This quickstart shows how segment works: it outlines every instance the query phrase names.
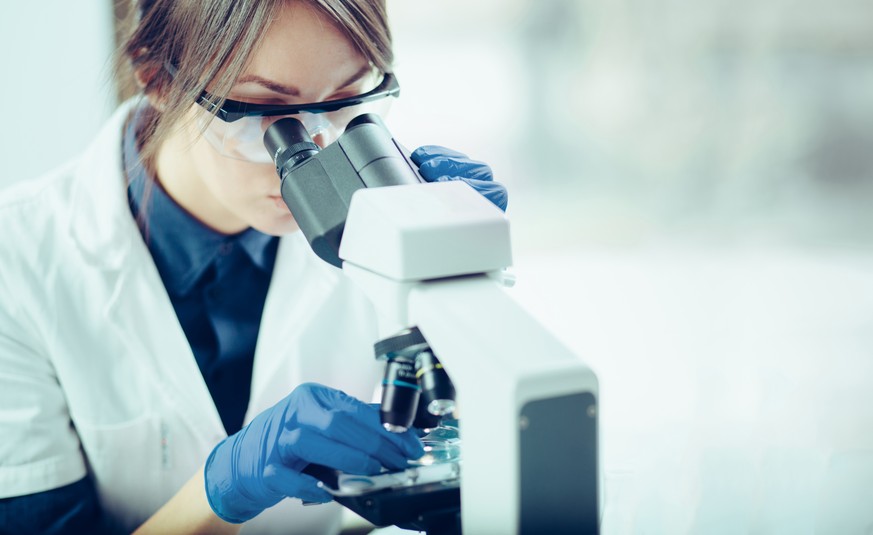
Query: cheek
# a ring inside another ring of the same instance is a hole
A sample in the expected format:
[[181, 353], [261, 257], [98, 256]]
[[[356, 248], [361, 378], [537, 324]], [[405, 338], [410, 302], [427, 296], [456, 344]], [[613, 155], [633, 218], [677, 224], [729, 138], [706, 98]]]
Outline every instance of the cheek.
[[222, 156], [215, 151], [204, 138], [200, 138], [192, 148], [196, 153], [196, 158], [199, 163], [200, 171], [204, 184], [216, 198], [221, 199], [225, 204], [236, 205], [253, 201], [278, 192], [279, 186], [279, 180], [273, 166], [268, 164], [255, 164]]

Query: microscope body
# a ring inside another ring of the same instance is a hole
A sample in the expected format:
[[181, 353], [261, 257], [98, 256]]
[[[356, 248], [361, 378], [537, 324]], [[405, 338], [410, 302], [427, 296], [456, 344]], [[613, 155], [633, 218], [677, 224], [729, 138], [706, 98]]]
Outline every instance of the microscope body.
[[[276, 157], [285, 200], [318, 255], [342, 269], [372, 301], [378, 313], [399, 330], [417, 327], [454, 382], [462, 435], [460, 489], [462, 531], [469, 534], [597, 533], [599, 529], [598, 453], [598, 383], [593, 372], [506, 293], [503, 269], [512, 264], [509, 223], [503, 212], [462, 182], [422, 183], [382, 124], [375, 130], [366, 120], [350, 126], [334, 145], [293, 162], [300, 152], [299, 140], [265, 141]], [[319, 218], [317, 203], [336, 203], [337, 186], [325, 186], [325, 176], [342, 173], [340, 181], [354, 186], [329, 222], [312, 225], [307, 220]], [[335, 146], [343, 151], [335, 157], [348, 159], [360, 182], [356, 182], [346, 163], [319, 165], [304, 173], [300, 171]], [[370, 155], [353, 162], [357, 149], [348, 147], [356, 129]], [[312, 182], [305, 188], [287, 181]], [[366, 179], [383, 188], [361, 185]]]
[[503, 286], [501, 270], [511, 263], [508, 222], [502, 212], [460, 181], [358, 191], [353, 197], [340, 250], [344, 271], [368, 295], [382, 315], [401, 327], [417, 326], [447, 370], [457, 390], [462, 435], [461, 516], [464, 533], [594, 533], [598, 532], [597, 381], [592, 371], [509, 296]]

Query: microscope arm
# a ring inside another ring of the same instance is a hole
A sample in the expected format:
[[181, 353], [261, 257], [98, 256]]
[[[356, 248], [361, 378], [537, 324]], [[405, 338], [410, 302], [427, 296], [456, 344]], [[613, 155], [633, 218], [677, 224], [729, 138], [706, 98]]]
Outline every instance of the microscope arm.
[[[461, 482], [462, 524], [465, 533], [595, 533], [598, 525], [597, 380], [592, 371], [507, 294], [496, 278], [482, 272], [504, 268], [510, 259], [508, 225], [504, 215], [465, 184], [445, 183], [360, 190], [353, 197], [340, 250], [344, 271], [370, 297], [380, 314], [401, 328], [417, 326], [455, 383], [461, 425], [463, 461]], [[420, 262], [423, 253], [429, 261]]]
[[597, 499], [596, 377], [579, 360], [536, 322], [490, 278], [483, 275], [468, 278], [422, 283], [410, 293], [410, 320], [419, 328], [455, 382], [462, 428], [464, 460], [461, 483], [462, 519], [465, 533], [480, 533], [487, 526], [499, 533], [525, 533], [525, 526], [538, 533], [558, 533], [571, 526], [593, 526], [596, 531]]

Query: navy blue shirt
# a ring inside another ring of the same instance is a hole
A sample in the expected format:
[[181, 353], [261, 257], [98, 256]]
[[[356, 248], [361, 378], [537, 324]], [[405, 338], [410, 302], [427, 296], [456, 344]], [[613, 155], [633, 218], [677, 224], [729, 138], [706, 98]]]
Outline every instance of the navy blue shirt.
[[29, 495], [0, 499], [0, 534], [42, 534], [46, 535], [117, 534], [118, 530], [108, 522], [102, 514], [94, 485], [90, 478], [86, 477], [72, 484], [50, 490]]
[[228, 434], [237, 432], [242, 426], [249, 398], [254, 354], [261, 318], [278, 246], [278, 239], [250, 228], [234, 235], [223, 234], [205, 225], [174, 201], [140, 163], [136, 132], [137, 119], [143, 113], [141, 108], [128, 125], [123, 140], [123, 154], [129, 185], [129, 202], [198, 365]]

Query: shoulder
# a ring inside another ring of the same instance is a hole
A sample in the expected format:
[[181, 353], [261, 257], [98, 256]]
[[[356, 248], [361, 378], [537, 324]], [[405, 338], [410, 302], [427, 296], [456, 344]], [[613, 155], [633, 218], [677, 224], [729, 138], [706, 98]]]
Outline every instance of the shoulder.
[[54, 201], [68, 191], [75, 173], [76, 162], [72, 161], [64, 164], [42, 176], [21, 181], [0, 189], [0, 218], [7, 218], [19, 212], [31, 212], [36, 208], [48, 201]]
[[[40, 177], [20, 182], [0, 191], [0, 224], [4, 237], [0, 242], [0, 255], [5, 267], [11, 256], [21, 260], [32, 259], [35, 263], [31, 267], [37, 268], [63, 252], [78, 238], [114, 236], [118, 218], [130, 217], [121, 162], [121, 132], [132, 103], [124, 103], [106, 123], [87, 148], [75, 159]], [[104, 240], [93, 247], [104, 252], [109, 248]]]
[[68, 208], [75, 174], [76, 162], [69, 162], [45, 175], [17, 183], [0, 191], [0, 226], [3, 230], [4, 239], [0, 241], [0, 256], [3, 260], [4, 268], [8, 267], [7, 262], [11, 260], [10, 255], [17, 256], [24, 250], [33, 250], [60, 229], [57, 227], [64, 221]]
[[33, 244], [45, 237], [46, 226], [59, 221], [66, 212], [75, 175], [76, 163], [70, 162], [42, 176], [17, 183], [0, 191], [0, 225], [6, 238], [0, 245], [0, 251], [7, 250], [22, 242]]
[[58, 248], [55, 244], [64, 243], [63, 222], [65, 218], [65, 196], [69, 195], [73, 174], [74, 163], [63, 166], [43, 176], [15, 184], [0, 191], [0, 227], [3, 237], [0, 243], [0, 307], [0, 316], [6, 314], [22, 322], [28, 315], [24, 312], [33, 308], [48, 310], [45, 299], [47, 284], [52, 267], [64, 263], [57, 261]]
[[121, 131], [130, 111], [138, 102], [135, 98], [120, 105], [114, 114], [106, 122], [85, 150], [76, 158], [41, 176], [17, 182], [5, 188], [0, 188], [0, 218], [4, 219], [4, 223], [10, 223], [9, 218], [14, 218], [24, 212], [32, 212], [36, 215], [46, 213], [52, 208], [58, 208], [57, 203], [69, 204], [77, 194], [96, 196], [108, 185], [94, 179], [105, 174], [110, 182], [121, 177]]

